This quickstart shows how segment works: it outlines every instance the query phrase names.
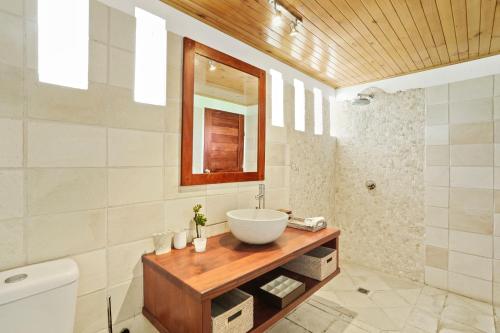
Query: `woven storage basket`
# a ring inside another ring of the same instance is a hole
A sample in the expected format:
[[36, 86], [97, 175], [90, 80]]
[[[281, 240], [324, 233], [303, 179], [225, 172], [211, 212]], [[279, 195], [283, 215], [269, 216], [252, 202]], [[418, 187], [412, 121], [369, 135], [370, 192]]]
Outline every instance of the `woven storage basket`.
[[337, 254], [335, 249], [324, 247], [319, 247], [293, 260], [282, 266], [284, 268], [293, 272], [321, 281], [334, 272], [337, 268]]
[[235, 289], [218, 297], [212, 301], [212, 308], [211, 312], [212, 318], [212, 333], [224, 333], [228, 332], [233, 333], [242, 333], [250, 331], [253, 326], [253, 296], [246, 293], [239, 289]]

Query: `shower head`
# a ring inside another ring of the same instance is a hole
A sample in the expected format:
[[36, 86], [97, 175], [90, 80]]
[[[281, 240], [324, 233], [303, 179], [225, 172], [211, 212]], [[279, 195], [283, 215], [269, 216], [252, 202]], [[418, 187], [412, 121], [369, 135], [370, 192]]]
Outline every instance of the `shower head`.
[[353, 105], [366, 105], [370, 104], [372, 99], [374, 98], [374, 94], [367, 94], [359, 93], [357, 98], [356, 98], [350, 103]]

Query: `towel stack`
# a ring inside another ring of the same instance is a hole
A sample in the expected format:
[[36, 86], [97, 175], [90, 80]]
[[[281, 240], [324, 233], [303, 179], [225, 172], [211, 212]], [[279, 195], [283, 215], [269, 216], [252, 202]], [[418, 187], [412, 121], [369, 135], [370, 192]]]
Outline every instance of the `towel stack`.
[[327, 224], [325, 218], [320, 216], [320, 217], [303, 218], [293, 217], [293, 218], [289, 220], [288, 225], [290, 227], [298, 229], [310, 231], [315, 232], [322, 229], [326, 228]]

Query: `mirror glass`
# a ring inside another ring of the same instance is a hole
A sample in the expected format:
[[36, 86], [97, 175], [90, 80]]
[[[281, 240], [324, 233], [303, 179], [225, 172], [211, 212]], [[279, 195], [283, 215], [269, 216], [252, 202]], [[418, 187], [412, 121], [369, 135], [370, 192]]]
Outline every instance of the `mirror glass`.
[[258, 77], [249, 74], [195, 53], [194, 66], [194, 88], [192, 170], [193, 174], [229, 172], [257, 172], [258, 116]]

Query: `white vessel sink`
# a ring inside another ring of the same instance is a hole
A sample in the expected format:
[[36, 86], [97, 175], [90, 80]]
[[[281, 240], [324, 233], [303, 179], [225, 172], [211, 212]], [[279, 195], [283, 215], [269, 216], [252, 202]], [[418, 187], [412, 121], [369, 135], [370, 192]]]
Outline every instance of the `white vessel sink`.
[[288, 215], [279, 211], [268, 209], [241, 209], [237, 210], [233, 210], [226, 213], [228, 219], [231, 232], [236, 238], [243, 242], [251, 244], [264, 244], [272, 242], [279, 238], [286, 228], [288, 220]]

